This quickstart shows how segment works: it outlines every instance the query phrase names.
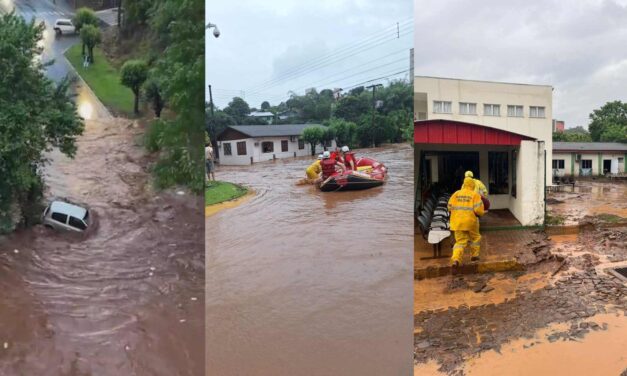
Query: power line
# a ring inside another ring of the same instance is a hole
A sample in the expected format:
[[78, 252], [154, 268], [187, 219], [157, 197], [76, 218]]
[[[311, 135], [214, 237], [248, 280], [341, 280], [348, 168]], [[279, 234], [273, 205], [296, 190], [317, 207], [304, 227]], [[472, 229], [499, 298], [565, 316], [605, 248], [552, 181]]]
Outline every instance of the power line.
[[406, 28], [404, 25], [402, 32], [394, 30], [394, 34], [391, 39], [389, 35], [381, 35], [366, 41], [366, 43], [361, 42], [346, 49], [338, 51], [337, 49], [328, 54], [310, 61], [306, 64], [290, 69], [285, 72], [280, 76], [254, 86], [247, 90], [251, 92], [276, 85], [278, 83], [290, 78], [296, 77], [310, 72], [333, 63], [341, 61], [390, 41], [394, 40], [409, 34], [413, 34], [413, 23]]

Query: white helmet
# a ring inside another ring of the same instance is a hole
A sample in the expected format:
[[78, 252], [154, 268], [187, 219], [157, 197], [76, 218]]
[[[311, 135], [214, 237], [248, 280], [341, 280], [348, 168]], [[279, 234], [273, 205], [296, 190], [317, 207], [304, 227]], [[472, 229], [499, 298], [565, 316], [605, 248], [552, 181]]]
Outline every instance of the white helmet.
[[345, 152], [349, 152], [349, 150], [350, 150], [348, 146], [346, 146], [346, 145], [342, 147], [341, 150], [341, 151], [345, 153]]
[[319, 160], [323, 159], [323, 154], [319, 154], [317, 157], [318, 161]]
[[328, 151], [324, 151], [322, 155], [324, 159], [330, 158], [330, 152]]

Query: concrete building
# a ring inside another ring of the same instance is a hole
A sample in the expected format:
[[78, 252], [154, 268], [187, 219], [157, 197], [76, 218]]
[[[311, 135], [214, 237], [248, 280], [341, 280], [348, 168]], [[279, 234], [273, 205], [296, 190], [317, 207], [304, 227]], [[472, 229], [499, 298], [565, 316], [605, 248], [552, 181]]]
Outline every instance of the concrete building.
[[554, 142], [553, 146], [552, 171], [554, 176], [595, 176], [609, 174], [627, 173], [627, 144], [622, 143], [602, 142]]
[[[311, 155], [311, 146], [301, 139], [304, 129], [312, 127], [323, 127], [316, 124], [293, 124], [291, 125], [248, 125], [230, 126], [217, 136], [218, 152], [219, 160], [221, 165], [244, 165], [281, 158], [305, 156]], [[323, 145], [316, 145], [316, 152], [321, 153], [324, 149]], [[337, 144], [333, 141], [326, 146], [330, 148], [335, 148]]]
[[542, 224], [544, 220], [544, 206], [545, 184], [552, 182], [552, 87], [545, 85], [532, 85], [416, 76], [414, 82], [414, 103], [416, 120], [414, 132], [415, 152], [416, 200], [419, 206], [423, 193], [436, 185], [451, 192], [460, 188], [464, 170], [471, 170], [478, 179], [482, 180], [488, 189], [491, 206], [490, 210], [507, 209], [519, 223], [525, 226]]

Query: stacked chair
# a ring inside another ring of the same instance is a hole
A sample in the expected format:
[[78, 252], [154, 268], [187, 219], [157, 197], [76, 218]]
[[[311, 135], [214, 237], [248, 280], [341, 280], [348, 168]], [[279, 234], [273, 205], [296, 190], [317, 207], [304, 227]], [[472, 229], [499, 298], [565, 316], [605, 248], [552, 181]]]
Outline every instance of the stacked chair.
[[450, 194], [446, 192], [442, 192], [433, 188], [430, 194], [423, 204], [421, 211], [417, 219], [421, 233], [424, 239], [433, 244], [434, 250], [434, 254], [433, 258], [438, 258], [442, 257], [441, 252], [441, 242], [451, 234], [449, 228], [449, 219], [450, 215], [447, 207]]

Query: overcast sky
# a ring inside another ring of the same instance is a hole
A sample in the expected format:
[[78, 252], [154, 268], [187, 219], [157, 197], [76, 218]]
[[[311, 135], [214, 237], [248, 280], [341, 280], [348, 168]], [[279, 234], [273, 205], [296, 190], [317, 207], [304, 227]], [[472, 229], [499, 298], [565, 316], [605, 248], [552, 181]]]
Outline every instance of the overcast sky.
[[[308, 87], [325, 88], [349, 88], [353, 85], [401, 71], [410, 69], [409, 51], [413, 43], [413, 0], [240, 0], [236, 1], [212, 0], [206, 2], [206, 20], [219, 26], [220, 38], [214, 38], [211, 31], [206, 33], [206, 82], [212, 85], [215, 105], [222, 108], [235, 96], [243, 96], [251, 107], [260, 107], [262, 100], [268, 100], [273, 106], [289, 98], [288, 91], [292, 90], [302, 95]], [[392, 77], [409, 77], [409, 71]], [[400, 38], [396, 38], [398, 21]]]
[[627, 0], [512, 0], [508, 1], [496, 0], [471, 1], [467, 0], [418, 0], [415, 7], [415, 74], [419, 75], [526, 83], [547, 84], [554, 87], [554, 118], [565, 120], [568, 128], [580, 125], [587, 126], [589, 113], [611, 100], [627, 101]]

